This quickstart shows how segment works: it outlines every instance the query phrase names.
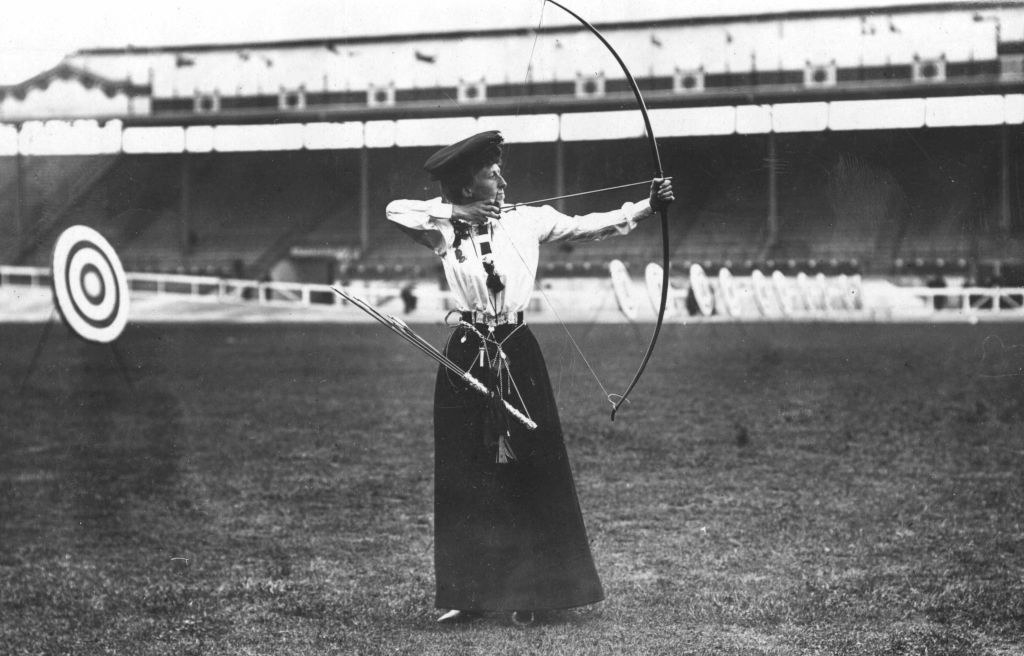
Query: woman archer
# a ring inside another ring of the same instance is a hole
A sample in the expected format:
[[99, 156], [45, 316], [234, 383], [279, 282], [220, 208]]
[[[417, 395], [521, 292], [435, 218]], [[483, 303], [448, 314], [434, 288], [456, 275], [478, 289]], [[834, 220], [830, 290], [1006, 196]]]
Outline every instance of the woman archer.
[[[444, 623], [470, 620], [488, 612], [511, 612], [516, 623], [532, 624], [538, 611], [571, 608], [602, 601], [604, 594], [593, 560], [564, 443], [553, 391], [539, 346], [523, 318], [533, 292], [541, 243], [575, 240], [596, 240], [624, 234], [674, 200], [670, 179], [653, 179], [649, 198], [607, 212], [568, 217], [549, 207], [518, 206], [502, 215], [507, 183], [500, 172], [502, 135], [489, 130], [443, 148], [428, 159], [423, 167], [440, 185], [443, 196], [426, 201], [396, 200], [387, 205], [387, 217], [413, 238], [439, 255], [461, 319], [447, 342], [444, 353], [492, 390], [490, 400], [441, 367], [436, 378], [434, 404], [435, 464], [435, 549], [436, 607], [449, 610], [437, 620]], [[503, 409], [507, 401], [537, 425], [532, 429]]]

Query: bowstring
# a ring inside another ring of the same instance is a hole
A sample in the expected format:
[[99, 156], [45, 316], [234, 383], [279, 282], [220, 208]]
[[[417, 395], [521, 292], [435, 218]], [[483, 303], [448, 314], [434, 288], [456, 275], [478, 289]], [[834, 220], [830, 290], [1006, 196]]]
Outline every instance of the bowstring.
[[[533, 61], [540, 35], [540, 31], [543, 23], [547, 0], [542, 0], [537, 25], [534, 29], [534, 38], [532, 42], [524, 76], [524, 85], [530, 85], [533, 74]], [[522, 101], [515, 102], [515, 110], [513, 116], [513, 123], [517, 123], [521, 112]], [[511, 153], [513, 149], [513, 144], [506, 142], [505, 149], [506, 153]]]
[[[534, 31], [534, 39], [531, 47], [524, 79], [524, 84], [530, 84], [532, 77], [532, 64], [539, 39], [541, 28], [543, 24], [545, 8], [546, 10], [547, 0], [542, 0], [540, 13], [537, 25]], [[518, 118], [520, 111], [521, 103], [517, 103], [515, 117]]]
[[[585, 364], [605, 396], [607, 400], [614, 405], [612, 398], [614, 395], [608, 392], [608, 391], [588, 359], [562, 319], [556, 308], [544, 290], [542, 285], [536, 285], [537, 290], [540, 292], [546, 303], [553, 313], [578, 354]], [[501, 221], [494, 221], [505, 233], [510, 245], [521, 261], [525, 269], [529, 271], [530, 267], [521, 252], [516, 245], [512, 236], [506, 228], [502, 225]]]
[[535, 200], [504, 205], [499, 208], [501, 212], [512, 211], [519, 207], [533, 205], [550, 201], [577, 197], [638, 186], [650, 184], [650, 179], [641, 181], [606, 187], [559, 196], [546, 198]]
[[[571, 343], [605, 396], [614, 408], [615, 404], [613, 397], [601, 380], [594, 368], [571, 333], [552, 302], [544, 290], [542, 285], [536, 285], [548, 307], [549, 307]], [[542, 0], [537, 26], [534, 30], [534, 38], [532, 43], [524, 77], [525, 83], [529, 84], [532, 77], [534, 58], [544, 20], [544, 15], [547, 5], [547, 0]], [[530, 272], [530, 267], [516, 245], [512, 236], [499, 220], [495, 221], [505, 233], [510, 244], [526, 270]], [[518, 119], [521, 109], [521, 103], [517, 103], [514, 118]], [[513, 209], [524, 204], [515, 204], [509, 209]], [[534, 276], [536, 280], [536, 270]]]

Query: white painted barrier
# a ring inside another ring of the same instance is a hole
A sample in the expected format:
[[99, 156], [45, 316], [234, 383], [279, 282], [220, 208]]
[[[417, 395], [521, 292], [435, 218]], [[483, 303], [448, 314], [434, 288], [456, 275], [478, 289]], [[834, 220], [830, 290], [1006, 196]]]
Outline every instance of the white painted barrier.
[[[749, 302], [743, 305], [744, 312], [738, 318], [721, 313], [708, 317], [691, 317], [684, 313], [667, 319], [672, 322], [789, 320], [794, 321], [860, 321], [1024, 319], [1024, 288], [953, 287], [941, 288], [898, 286], [882, 278], [859, 282], [859, 301], [853, 309], [841, 306], [818, 310], [806, 310], [785, 318], [780, 316], [760, 317]], [[145, 300], [162, 299], [221, 305], [227, 307], [322, 308], [326, 313], [346, 303], [325, 284], [315, 284], [248, 280], [189, 275], [131, 272], [126, 275], [132, 294]], [[531, 321], [539, 323], [558, 320], [568, 322], [620, 322], [626, 320], [618, 310], [610, 278], [544, 278], [530, 306]], [[402, 288], [410, 281], [350, 280], [345, 287], [387, 312], [399, 315], [405, 310], [401, 297]], [[48, 268], [0, 265], [0, 290], [35, 290], [42, 299], [49, 295], [50, 273]], [[414, 281], [418, 309], [410, 315], [411, 320], [436, 321], [452, 307], [450, 296], [433, 282]], [[645, 305], [638, 308], [637, 322], [654, 321], [654, 311]], [[736, 276], [736, 289], [749, 295], [752, 285], [750, 278]], [[18, 320], [6, 315], [21, 306], [10, 302], [6, 308], [0, 303], [0, 320]], [[686, 286], [672, 286], [669, 295], [675, 297], [685, 292]], [[829, 288], [841, 294], [838, 279], [828, 279]], [[669, 298], [670, 303], [683, 303], [686, 298]], [[318, 312], [318, 317], [338, 317], [335, 310], [330, 315]], [[344, 312], [342, 318], [349, 321], [349, 312]]]

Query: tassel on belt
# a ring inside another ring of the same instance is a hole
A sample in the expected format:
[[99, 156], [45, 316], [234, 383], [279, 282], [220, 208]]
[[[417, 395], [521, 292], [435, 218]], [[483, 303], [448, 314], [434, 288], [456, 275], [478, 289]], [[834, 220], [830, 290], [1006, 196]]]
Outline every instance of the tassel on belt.
[[[497, 448], [496, 463], [505, 464], [515, 461], [516, 457], [511, 447], [511, 434], [508, 408], [506, 404], [513, 394], [519, 397], [518, 402], [523, 403], [514, 384], [509, 366], [508, 358], [501, 345], [510, 335], [499, 341], [487, 337], [478, 327], [482, 327], [493, 337], [494, 324], [481, 323], [476, 320], [483, 319], [491, 321], [504, 320], [500, 325], [522, 325], [523, 312], [513, 312], [496, 315], [468, 311], [462, 313], [463, 325], [476, 334], [480, 341], [479, 366], [483, 368], [484, 383], [490, 392], [483, 428], [485, 445]], [[489, 352], [488, 343], [494, 345], [493, 357]]]

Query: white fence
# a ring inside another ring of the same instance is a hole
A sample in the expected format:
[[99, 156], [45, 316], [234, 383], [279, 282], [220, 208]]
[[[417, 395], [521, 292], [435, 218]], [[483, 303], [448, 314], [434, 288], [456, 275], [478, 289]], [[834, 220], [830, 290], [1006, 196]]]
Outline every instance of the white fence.
[[[135, 272], [127, 272], [126, 276], [130, 291], [160, 295], [174, 294], [200, 298], [214, 298], [224, 301], [248, 300], [257, 303], [280, 302], [311, 305], [315, 294], [322, 294], [325, 298], [341, 300], [331, 289], [329, 285], [271, 282], [189, 275]], [[17, 284], [31, 286], [50, 286], [51, 273], [48, 268], [0, 265], [0, 286]]]
[[[1024, 319], [1024, 288], [948, 287], [897, 286], [884, 279], [866, 279], [863, 283], [863, 295], [856, 309], [815, 311], [805, 310], [767, 317], [776, 320], [863, 321], [1012, 319]], [[232, 279], [203, 276], [133, 272], [125, 274], [134, 298], [147, 300], [160, 299], [218, 303], [230, 308], [247, 307], [299, 308], [304, 307], [329, 309], [348, 305], [328, 285]], [[545, 279], [529, 310], [533, 321], [626, 321], [618, 310], [610, 279], [602, 277]], [[347, 289], [387, 311], [408, 311], [401, 299], [402, 281], [355, 281], [345, 284]], [[435, 321], [452, 306], [448, 294], [431, 282], [415, 282], [415, 293], [418, 309], [412, 313], [411, 319]], [[50, 272], [47, 268], [0, 265], [0, 290], [35, 288], [40, 292], [50, 286]], [[738, 317], [728, 317], [718, 313], [710, 317], [691, 317], [684, 311], [688, 282], [679, 281], [670, 290], [670, 305], [676, 309], [666, 320], [675, 322], [763, 320], [753, 308]], [[655, 317], [653, 305], [643, 304], [637, 321], [652, 321]], [[331, 313], [347, 321], [359, 315], [346, 306], [345, 313]], [[748, 287], [747, 281], [738, 280], [742, 287]], [[633, 281], [634, 286], [643, 286], [643, 281]], [[645, 295], [638, 289], [635, 296], [641, 298]]]

